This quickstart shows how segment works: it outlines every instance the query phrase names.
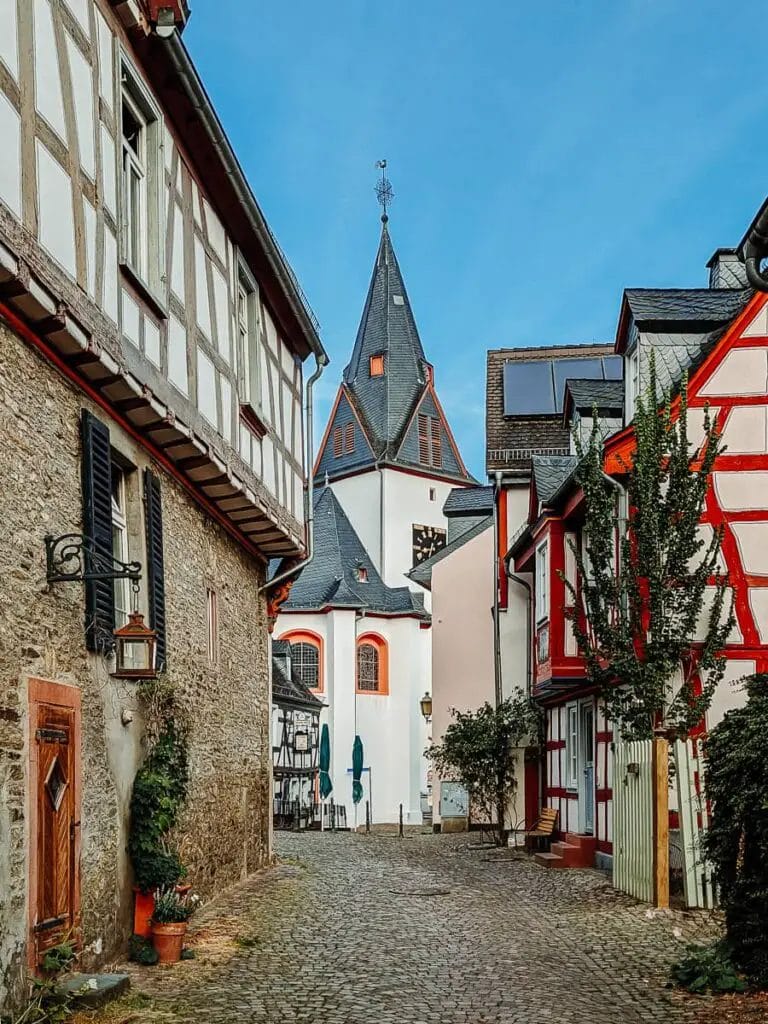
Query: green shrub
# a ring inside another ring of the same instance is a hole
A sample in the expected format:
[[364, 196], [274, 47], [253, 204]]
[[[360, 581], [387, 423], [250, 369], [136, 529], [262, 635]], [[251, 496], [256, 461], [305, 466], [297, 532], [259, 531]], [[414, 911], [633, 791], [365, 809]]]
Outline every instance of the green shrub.
[[694, 994], [740, 992], [745, 991], [746, 985], [737, 972], [731, 959], [730, 952], [726, 944], [721, 941], [705, 947], [693, 945], [687, 946], [687, 955], [672, 967], [671, 976], [675, 982]]
[[768, 758], [764, 755], [768, 731], [768, 674], [758, 674], [746, 680], [748, 700], [744, 707], [730, 711], [712, 731], [706, 743], [706, 793], [712, 804], [712, 821], [705, 838], [705, 853], [713, 864], [722, 907], [725, 913], [727, 935], [733, 962], [756, 987], [768, 988]]
[[129, 941], [128, 951], [129, 959], [134, 962], [144, 965], [151, 966], [155, 965], [160, 958], [150, 940], [142, 936], [134, 934]]
[[135, 883], [144, 893], [171, 886], [185, 875], [178, 853], [168, 848], [168, 835], [177, 822], [180, 810], [186, 798], [188, 779], [187, 748], [184, 735], [172, 720], [166, 721], [149, 754], [135, 777], [131, 801], [131, 822], [128, 849], [134, 872]]

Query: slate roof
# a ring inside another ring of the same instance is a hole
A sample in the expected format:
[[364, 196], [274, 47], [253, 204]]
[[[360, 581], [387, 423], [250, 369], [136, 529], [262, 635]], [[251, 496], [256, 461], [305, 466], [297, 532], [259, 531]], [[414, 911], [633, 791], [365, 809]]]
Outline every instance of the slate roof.
[[447, 516], [456, 516], [464, 514], [479, 514], [493, 512], [493, 486], [487, 486], [470, 488], [455, 488], [451, 490], [443, 506], [443, 513]]
[[719, 289], [704, 288], [700, 289], [628, 289], [623, 293], [636, 324], [640, 325], [655, 321], [676, 322], [721, 323], [732, 320], [744, 307], [752, 294], [750, 289], [723, 288]]
[[491, 515], [476, 523], [435, 554], [417, 565], [407, 574], [409, 578], [422, 586], [427, 590], [431, 590], [431, 580], [433, 567], [467, 543], [493, 526], [493, 516]]
[[[427, 382], [427, 363], [400, 268], [391, 241], [386, 221], [384, 222], [370, 285], [350, 362], [344, 370], [343, 379], [355, 398], [358, 409], [363, 413], [368, 432], [375, 449], [394, 443], [400, 438], [412, 411], [415, 401]], [[372, 378], [369, 373], [370, 356], [384, 354], [385, 373]]]
[[[623, 407], [624, 393], [624, 381], [618, 380], [568, 379], [566, 383], [566, 390], [574, 407], [579, 410], [584, 409], [591, 411], [595, 406], [600, 410], [616, 410], [620, 411]], [[564, 405], [568, 405], [567, 397]]]
[[553, 456], [535, 456], [532, 460], [532, 471], [538, 499], [541, 504], [546, 504], [575, 470], [578, 464], [578, 459], [574, 456], [557, 457]]
[[[374, 464], [399, 464], [428, 471], [429, 475], [474, 482], [455, 447], [447, 422], [434, 393], [432, 368], [426, 358], [405, 284], [393, 247], [387, 223], [383, 221], [378, 250], [362, 315], [350, 361], [344, 370], [339, 401], [322, 446], [316, 468], [316, 479], [322, 479], [326, 471], [332, 479]], [[439, 420], [440, 465], [425, 466], [421, 461], [418, 425], [418, 413]], [[345, 438], [349, 423], [355, 440], [341, 452], [329, 446], [329, 437], [340, 427]], [[383, 373], [371, 375], [372, 356], [383, 356]]]
[[[391, 615], [414, 615], [428, 619], [423, 603], [408, 587], [391, 588], [385, 585], [331, 487], [324, 487], [317, 490], [314, 497], [314, 534], [315, 556], [298, 577], [283, 608], [284, 611], [317, 610], [330, 606], [338, 608], [365, 609]], [[367, 571], [366, 582], [361, 581], [357, 574], [359, 567]]]
[[306, 687], [297, 673], [292, 670], [290, 676], [286, 673], [287, 659], [290, 655], [290, 642], [283, 640], [272, 640], [272, 690], [274, 703], [279, 704], [283, 701], [299, 704], [312, 709], [318, 709], [323, 706], [323, 702]]

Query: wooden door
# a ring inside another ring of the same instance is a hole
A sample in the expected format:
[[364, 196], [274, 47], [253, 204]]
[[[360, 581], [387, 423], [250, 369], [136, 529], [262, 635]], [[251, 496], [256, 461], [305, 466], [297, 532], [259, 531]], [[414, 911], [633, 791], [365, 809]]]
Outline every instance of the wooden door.
[[35, 949], [35, 960], [39, 963], [47, 950], [73, 934], [76, 923], [76, 834], [79, 823], [76, 819], [77, 804], [75, 710], [70, 707], [39, 703], [36, 728], [33, 738], [37, 753], [36, 808], [36, 898], [32, 925]]

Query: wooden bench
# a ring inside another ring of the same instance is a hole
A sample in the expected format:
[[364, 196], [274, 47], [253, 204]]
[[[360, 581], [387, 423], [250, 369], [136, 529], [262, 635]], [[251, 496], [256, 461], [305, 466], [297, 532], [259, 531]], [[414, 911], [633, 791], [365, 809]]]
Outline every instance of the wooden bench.
[[533, 845], [534, 841], [538, 845], [543, 841], [547, 840], [551, 841], [556, 825], [558, 814], [557, 809], [544, 807], [541, 812], [532, 829], [526, 833], [525, 839], [526, 849]]

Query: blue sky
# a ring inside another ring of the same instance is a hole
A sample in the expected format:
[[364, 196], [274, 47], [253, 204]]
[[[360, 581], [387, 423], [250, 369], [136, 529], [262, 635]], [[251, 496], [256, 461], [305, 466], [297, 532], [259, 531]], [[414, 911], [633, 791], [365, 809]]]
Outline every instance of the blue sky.
[[320, 384], [318, 419], [322, 428], [354, 340], [378, 241], [375, 160], [386, 156], [396, 197], [389, 224], [427, 355], [436, 367], [436, 386], [465, 459], [475, 475], [483, 475], [485, 351], [492, 347], [612, 340], [624, 286], [704, 286], [706, 261], [718, 245], [736, 245], [768, 190], [768, 78], [765, 74], [765, 5], [754, 1], [730, 5], [702, 0], [561, 0], [535, 6], [511, 0], [415, 0], [254, 3], [249, 0], [197, 0], [185, 38], [257, 196], [322, 324], [322, 338], [333, 361]]

